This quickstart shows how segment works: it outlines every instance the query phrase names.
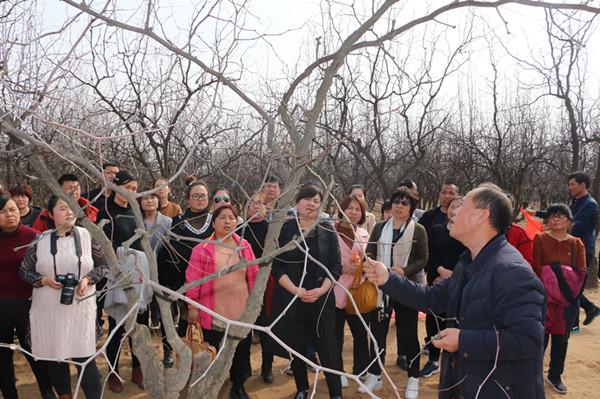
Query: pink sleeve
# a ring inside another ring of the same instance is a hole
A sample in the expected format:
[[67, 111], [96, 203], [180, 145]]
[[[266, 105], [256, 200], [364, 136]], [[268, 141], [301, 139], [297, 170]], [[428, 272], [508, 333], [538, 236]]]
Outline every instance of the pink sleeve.
[[[251, 292], [254, 286], [255, 280], [259, 270], [259, 266], [256, 264], [247, 267], [246, 275], [248, 284], [249, 292]], [[250, 245], [246, 240], [242, 240], [241, 244], [242, 248], [242, 257], [246, 260], [251, 261], [256, 259], [254, 254]]]
[[366, 230], [362, 228], [358, 228], [358, 240], [361, 247], [364, 253], [369, 240], [370, 235], [369, 234]]
[[[206, 273], [203, 273], [202, 264], [203, 264], [200, 246], [196, 246], [193, 250], [186, 271], [186, 284], [192, 281], [194, 281], [202, 277]], [[196, 301], [200, 298], [200, 294], [201, 286], [199, 285], [187, 291], [185, 295], [192, 299]]]

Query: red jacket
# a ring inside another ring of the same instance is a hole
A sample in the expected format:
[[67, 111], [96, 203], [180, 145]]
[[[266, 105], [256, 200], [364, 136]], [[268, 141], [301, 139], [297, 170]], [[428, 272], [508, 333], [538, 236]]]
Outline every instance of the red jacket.
[[512, 245], [520, 252], [527, 262], [531, 265], [533, 264], [533, 242], [527, 234], [525, 229], [518, 225], [513, 223], [509, 229], [506, 234], [507, 241]]
[[[565, 309], [573, 305], [564, 297], [560, 289], [556, 275], [549, 265], [543, 265], [541, 272], [541, 279], [545, 288], [547, 297], [547, 312], [545, 324], [545, 334], [566, 334], [566, 324]], [[583, 284], [585, 280], [585, 272], [578, 269], [574, 269], [570, 266], [562, 265], [562, 270], [564, 277], [570, 288], [572, 293], [576, 296], [581, 292]], [[574, 311], [578, 312], [579, 308]]]
[[[99, 211], [96, 207], [92, 205], [85, 197], [79, 197], [78, 204], [84, 211], [89, 220], [94, 223], [96, 222], [97, 215]], [[34, 223], [32, 227], [37, 230], [41, 232], [49, 229], [48, 224], [49, 218], [47, 209], [44, 209], [40, 214]]]
[[[210, 243], [202, 243], [195, 246], [192, 252], [188, 266], [186, 270], [186, 283], [197, 280], [215, 273], [215, 245]], [[186, 292], [186, 296], [209, 309], [213, 310], [215, 305], [215, 295], [214, 291], [215, 281], [214, 279], [192, 288]], [[233, 238], [240, 249], [240, 258], [247, 260], [254, 260], [255, 256], [250, 245], [247, 241], [240, 238], [237, 234], [233, 234]], [[248, 292], [252, 291], [259, 268], [258, 264], [246, 267], [246, 279], [248, 286]], [[212, 330], [212, 316], [206, 312], [200, 311], [200, 324], [204, 329]], [[214, 240], [214, 234], [209, 239]]]

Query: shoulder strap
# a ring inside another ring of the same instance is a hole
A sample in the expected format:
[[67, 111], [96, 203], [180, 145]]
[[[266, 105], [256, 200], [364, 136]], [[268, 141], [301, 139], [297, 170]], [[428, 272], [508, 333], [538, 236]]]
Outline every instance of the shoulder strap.
[[[78, 265], [78, 274], [77, 279], [79, 280], [81, 276], [81, 265], [82, 249], [80, 236], [76, 226], [74, 226], [72, 231], [73, 239], [74, 237], [75, 250], [77, 258]], [[57, 245], [58, 236], [57, 235], [56, 230], [53, 230], [50, 236], [50, 251], [53, 258], [53, 262], [54, 272], [55, 276], [58, 276], [56, 263]]]
[[577, 267], [575, 264], [575, 249], [574, 240], [572, 237], [569, 239], [570, 247], [570, 253], [571, 267], [575, 268]]

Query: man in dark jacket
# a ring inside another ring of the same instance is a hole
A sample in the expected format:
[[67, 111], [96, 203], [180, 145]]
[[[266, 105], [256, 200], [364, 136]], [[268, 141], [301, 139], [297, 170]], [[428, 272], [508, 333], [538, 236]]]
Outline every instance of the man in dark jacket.
[[[99, 186], [83, 194], [82, 196], [87, 199], [99, 210], [104, 209], [107, 201], [111, 194], [111, 190], [102, 183], [104, 182], [100, 182]], [[120, 170], [117, 164], [110, 162], [106, 162], [102, 164], [102, 170], [103, 178], [107, 181], [112, 182], [114, 178], [119, 171]]]
[[438, 224], [445, 225], [448, 223], [448, 207], [451, 201], [459, 195], [459, 188], [454, 183], [444, 182], [439, 193], [439, 206], [426, 211], [419, 220], [419, 223], [424, 226], [430, 238], [431, 227]]
[[463, 205], [457, 210], [450, 229], [451, 236], [464, 244], [468, 250], [461, 256], [452, 276], [433, 286], [425, 287], [393, 274], [377, 261], [369, 260], [366, 267], [367, 277], [395, 300], [424, 312], [437, 314], [446, 313], [447, 328], [434, 337], [433, 345], [444, 350], [440, 383], [440, 398], [544, 398], [544, 390], [542, 374], [545, 309], [545, 295], [543, 286], [521, 254], [506, 241], [505, 234], [511, 223], [511, 207], [508, 198], [496, 186], [486, 185], [473, 190], [465, 197]]
[[[459, 196], [459, 186], [447, 181], [443, 183], [439, 193], [439, 206], [428, 210], [419, 218], [419, 223], [425, 228], [428, 238], [429, 253], [428, 262], [426, 269], [427, 273], [427, 283], [432, 286], [434, 279], [438, 276], [435, 271], [438, 266], [449, 266], [447, 265], [435, 264], [440, 258], [433, 255], [433, 248], [437, 247], [441, 243], [435, 242], [445, 235], [448, 239], [447, 234], [439, 234], [434, 237], [432, 235], [433, 226], [440, 225], [447, 226], [449, 217], [448, 218], [449, 205], [455, 198]], [[441, 323], [435, 319], [435, 317], [430, 313], [426, 315], [426, 335], [425, 339], [429, 354], [429, 360], [422, 369], [420, 375], [426, 378], [430, 377], [439, 372], [439, 351], [427, 344], [434, 335], [438, 333]]]

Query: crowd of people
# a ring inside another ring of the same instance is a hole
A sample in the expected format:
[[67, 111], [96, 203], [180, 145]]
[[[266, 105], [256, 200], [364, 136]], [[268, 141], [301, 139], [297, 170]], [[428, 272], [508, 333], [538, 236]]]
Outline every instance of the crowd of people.
[[[124, 391], [119, 372], [119, 358], [125, 333], [126, 289], [118, 285], [102, 246], [80, 222], [85, 218], [99, 225], [117, 253], [134, 272], [145, 255], [139, 229], [144, 228], [158, 267], [158, 283], [173, 290], [247, 260], [250, 264], [188, 289], [185, 296], [222, 317], [216, 317], [180, 300], [172, 301], [169, 315], [162, 315], [151, 291], [136, 288], [141, 299], [136, 321], [156, 330], [162, 338], [163, 367], [173, 367], [176, 360], [161, 321], [167, 316], [173, 319], [179, 336], [184, 337], [189, 325], [199, 325], [206, 341], [217, 348], [227, 337], [227, 320], [239, 320], [245, 310], [260, 267], [250, 261], [263, 257], [269, 224], [283, 221], [278, 238], [279, 248], [295, 240], [297, 244], [274, 258], [257, 325], [270, 325], [278, 340], [267, 334], [250, 333], [237, 344], [230, 373], [232, 399], [250, 398], [244, 384], [251, 374], [250, 351], [254, 338], [262, 347], [261, 377], [265, 384], [273, 384], [273, 356], [288, 358], [296, 387], [295, 399], [309, 398], [308, 365], [357, 375], [360, 393], [375, 392], [383, 388], [382, 372], [391, 320], [395, 320], [397, 364], [408, 376], [402, 395], [408, 399], [419, 397], [419, 380], [440, 374], [440, 397], [544, 397], [543, 353], [550, 343], [550, 362], [545, 381], [559, 394], [568, 392], [563, 379], [569, 336], [580, 331], [579, 307], [585, 311], [584, 326], [600, 315], [600, 309], [583, 295], [588, 272], [595, 261], [595, 231], [599, 207], [589, 192], [590, 177], [578, 171], [567, 178], [571, 202], [553, 204], [545, 210], [526, 210], [544, 221], [544, 230], [532, 237], [512, 220], [514, 205], [509, 194], [492, 184], [484, 184], [461, 196], [459, 186], [448, 181], [440, 188], [438, 206], [426, 211], [420, 209], [416, 182], [403, 182], [382, 204], [379, 217], [368, 211], [366, 188], [353, 184], [334, 209], [324, 209], [324, 192], [318, 183], [307, 181], [298, 188], [292, 209], [281, 209], [282, 181], [269, 175], [243, 206], [236, 203], [227, 187], [210, 187], [193, 176], [186, 180], [184, 209], [172, 200], [169, 180], [161, 177], [141, 189], [139, 177], [113, 163], [105, 163], [98, 187], [82, 195], [78, 176], [64, 173], [57, 182], [79, 209], [53, 194], [42, 209], [34, 206], [33, 189], [24, 182], [0, 194], [0, 306], [0, 342], [11, 345], [16, 337], [27, 358], [43, 398], [72, 398], [69, 365], [75, 362], [86, 398], [101, 398], [103, 382], [94, 357], [108, 320], [107, 358], [111, 365], [105, 385], [114, 393]], [[11, 349], [0, 347], [0, 388], [5, 399], [18, 398]], [[341, 398], [349, 383], [343, 374], [324, 373], [330, 398]], [[133, 347], [131, 380], [142, 390], [145, 380]], [[346, 322], [352, 337], [352, 365], [343, 365], [343, 353]], [[419, 311], [426, 314], [426, 342], [419, 342]], [[137, 200], [142, 218], [137, 220], [131, 201]], [[108, 289], [106, 296], [95, 292]], [[291, 357], [289, 349], [301, 355]], [[112, 191], [107, 182], [119, 188]]]

